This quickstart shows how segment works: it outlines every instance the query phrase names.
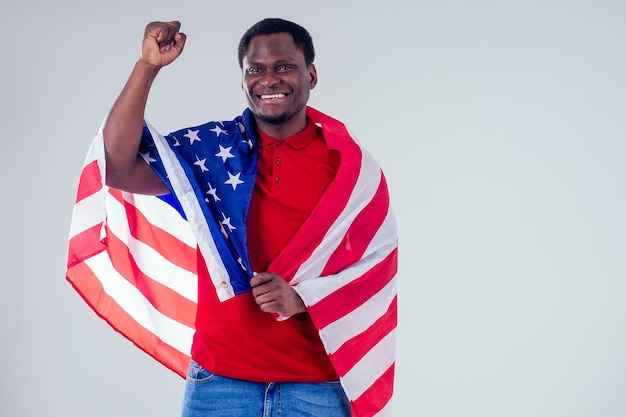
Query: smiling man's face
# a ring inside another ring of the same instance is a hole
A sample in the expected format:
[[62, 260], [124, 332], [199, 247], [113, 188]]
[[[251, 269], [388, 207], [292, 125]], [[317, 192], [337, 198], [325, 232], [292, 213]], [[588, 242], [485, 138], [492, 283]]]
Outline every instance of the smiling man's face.
[[265, 133], [276, 138], [287, 137], [299, 132], [306, 126], [306, 107], [311, 89], [315, 87], [317, 80], [316, 70], [313, 64], [307, 65], [303, 54], [297, 47], [291, 35], [287, 33], [276, 33], [268, 35], [259, 35], [252, 38], [243, 60], [243, 86], [249, 106], [255, 118], [258, 128]]

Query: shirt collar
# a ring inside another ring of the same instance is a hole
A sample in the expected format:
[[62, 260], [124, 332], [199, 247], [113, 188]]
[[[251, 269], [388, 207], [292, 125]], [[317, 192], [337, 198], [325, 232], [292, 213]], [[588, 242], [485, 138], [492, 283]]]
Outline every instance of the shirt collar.
[[307, 118], [307, 126], [301, 131], [292, 136], [282, 139], [276, 139], [269, 136], [257, 129], [258, 137], [258, 145], [261, 147], [272, 145], [277, 141], [279, 141], [287, 144], [294, 149], [302, 149], [312, 142], [316, 138], [317, 134], [316, 130], [317, 128], [315, 124], [311, 120]]

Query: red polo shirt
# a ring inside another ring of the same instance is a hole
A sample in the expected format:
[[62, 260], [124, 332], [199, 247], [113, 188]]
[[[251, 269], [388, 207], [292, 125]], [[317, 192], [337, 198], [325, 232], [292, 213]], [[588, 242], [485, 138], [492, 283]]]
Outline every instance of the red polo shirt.
[[[284, 321], [276, 321], [273, 315], [260, 311], [251, 293], [242, 294], [222, 303], [218, 301], [202, 259], [199, 263], [199, 300], [192, 356], [199, 364], [215, 374], [254, 381], [273, 382], [285, 381], [318, 382], [337, 378], [308, 313], [298, 314]], [[264, 272], [309, 216], [324, 191], [334, 177], [339, 165], [339, 154], [326, 146], [321, 130], [309, 121], [305, 129], [292, 137], [276, 140], [259, 131], [258, 172], [248, 220], [248, 239], [252, 266], [256, 272]]]

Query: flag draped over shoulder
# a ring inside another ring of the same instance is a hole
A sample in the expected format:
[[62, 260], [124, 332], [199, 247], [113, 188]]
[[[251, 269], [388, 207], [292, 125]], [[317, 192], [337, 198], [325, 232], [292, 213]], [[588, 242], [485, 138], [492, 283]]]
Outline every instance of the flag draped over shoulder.
[[[73, 217], [69, 244], [67, 278], [93, 309], [113, 327], [154, 358], [182, 376], [186, 374], [193, 335], [197, 296], [195, 264], [198, 250], [202, 253], [217, 294], [222, 301], [249, 290], [250, 268], [245, 236], [246, 211], [254, 184], [256, 169], [255, 139], [248, 109], [244, 115], [230, 122], [211, 123], [161, 136], [149, 126], [145, 127], [141, 153], [171, 190], [173, 195], [161, 197], [142, 196], [114, 190], [104, 185], [104, 155], [101, 131], [93, 142], [82, 172]], [[395, 362], [395, 338], [397, 319], [396, 275], [397, 267], [397, 233], [384, 176], [373, 158], [362, 148], [343, 124], [311, 108], [307, 108], [307, 116], [321, 127], [328, 146], [340, 152], [341, 164], [335, 177], [308, 219], [267, 270], [285, 277], [303, 299], [351, 403], [353, 416], [390, 416]]]

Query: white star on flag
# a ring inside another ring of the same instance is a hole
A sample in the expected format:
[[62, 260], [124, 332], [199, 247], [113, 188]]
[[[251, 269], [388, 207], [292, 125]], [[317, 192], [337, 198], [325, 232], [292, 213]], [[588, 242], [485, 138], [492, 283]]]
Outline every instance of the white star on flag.
[[235, 190], [236, 190], [237, 185], [242, 184], [245, 182], [241, 180], [240, 179], [241, 172], [236, 174], [237, 175], [232, 175], [229, 171], [228, 173], [229, 179], [224, 183], [232, 185], [234, 191]]
[[156, 159], [153, 159], [150, 155], [150, 151], [144, 153], [140, 153], [141, 157], [149, 164], [153, 162], [156, 162]]
[[196, 155], [195, 154], [196, 160], [196, 162], [194, 162], [194, 165], [200, 166], [201, 172], [207, 172], [210, 170], [205, 166], [206, 160], [206, 158], [202, 159], [198, 159], [200, 158]]
[[230, 221], [230, 217], [226, 217], [226, 215], [222, 212], [223, 219], [221, 223], [227, 227], [228, 227], [230, 232], [231, 232], [236, 229], [236, 227], [231, 225]]
[[220, 126], [216, 125], [213, 129], [208, 129], [211, 131], [215, 133], [216, 135], [216, 137], [219, 137], [221, 133], [226, 134], [227, 134], [227, 131], [222, 129]]
[[247, 140], [245, 140], [241, 142], [247, 143], [251, 150], [253, 147], [253, 142], [249, 139]]
[[198, 136], [198, 134], [199, 130], [192, 130], [188, 129], [188, 133], [184, 135], [185, 137], [189, 138], [190, 142], [190, 145], [193, 145], [194, 141], [201, 141], [201, 140]]
[[212, 187], [213, 186], [209, 183], [207, 183], [209, 188], [209, 190], [205, 193], [212, 196], [215, 202], [221, 201], [221, 200], [217, 195], [217, 189]]
[[227, 158], [232, 158], [235, 156], [229, 151], [233, 148], [231, 147], [224, 148], [223, 146], [219, 145], [220, 151], [214, 155], [217, 156], [221, 157], [223, 162], [225, 162]]
[[243, 269], [241, 270], [247, 271], [247, 268], [245, 266], [243, 261], [241, 257], [240, 256], [237, 260], [237, 261], [241, 267]]

